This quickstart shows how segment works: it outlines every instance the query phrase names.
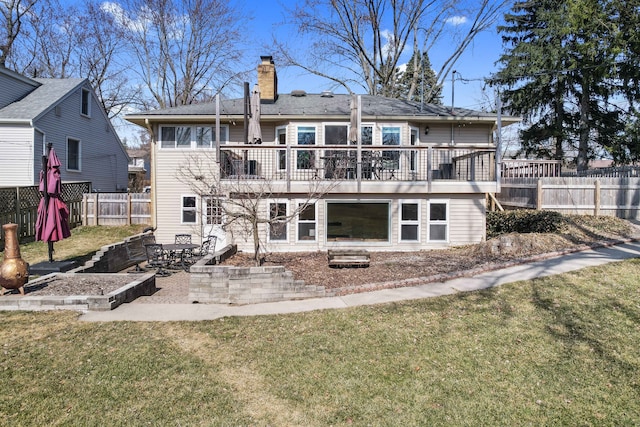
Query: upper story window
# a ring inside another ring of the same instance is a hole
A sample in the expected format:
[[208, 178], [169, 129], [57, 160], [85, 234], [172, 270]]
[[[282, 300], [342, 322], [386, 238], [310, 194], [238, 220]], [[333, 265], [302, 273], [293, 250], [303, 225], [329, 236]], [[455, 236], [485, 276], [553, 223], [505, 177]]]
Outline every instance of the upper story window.
[[67, 140], [67, 160], [66, 169], [69, 171], [81, 171], [81, 145], [80, 140], [69, 138]]
[[373, 126], [369, 125], [363, 125], [365, 126], [361, 126], [361, 145], [372, 145], [373, 143]]
[[[382, 127], [382, 145], [387, 146], [397, 146], [401, 145], [401, 140], [400, 136], [401, 132], [401, 127]], [[396, 170], [400, 169], [400, 152], [395, 150], [391, 151], [385, 150], [382, 154], [383, 163], [386, 170]]]
[[[187, 149], [196, 148], [211, 148], [215, 147], [216, 139], [216, 131], [215, 127], [207, 126], [162, 126], [160, 133], [161, 142], [160, 144], [161, 148], [183, 148]], [[223, 124], [220, 128], [220, 135], [221, 143], [224, 144], [228, 141], [228, 126]]]
[[[278, 151], [277, 158], [277, 166], [278, 170], [282, 171], [287, 169], [287, 149], [283, 149]], [[276, 129], [276, 143], [279, 145], [286, 146], [286, 127], [280, 127]]]
[[[316, 128], [313, 126], [299, 126], [297, 129], [297, 145], [316, 145]], [[315, 167], [315, 151], [309, 150], [298, 150], [296, 158], [296, 169], [311, 169]]]
[[346, 145], [348, 141], [348, 125], [325, 125], [324, 130], [324, 140], [325, 145]]
[[81, 91], [81, 114], [85, 116], [91, 116], [91, 94], [90, 90], [83, 88]]

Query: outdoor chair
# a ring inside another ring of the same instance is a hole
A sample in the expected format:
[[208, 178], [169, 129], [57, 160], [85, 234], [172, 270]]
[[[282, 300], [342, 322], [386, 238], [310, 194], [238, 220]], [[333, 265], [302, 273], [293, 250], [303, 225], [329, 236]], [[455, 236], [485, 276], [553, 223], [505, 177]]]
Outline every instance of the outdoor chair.
[[201, 247], [196, 250], [198, 251], [193, 252], [193, 257], [199, 259], [211, 253], [215, 253], [215, 247], [217, 240], [217, 236], [210, 235], [203, 239]]
[[169, 276], [171, 273], [165, 270], [171, 264], [171, 260], [167, 253], [163, 248], [162, 244], [156, 243], [152, 243], [150, 244], [146, 244], [145, 247], [147, 258], [147, 268], [156, 268], [156, 275], [164, 277]]
[[174, 243], [177, 244], [191, 244], [192, 242], [192, 238], [191, 234], [176, 234]]
[[149, 236], [145, 236], [135, 244], [130, 241], [126, 241], [125, 246], [127, 257], [129, 262], [135, 263], [135, 268], [131, 270], [128, 270], [128, 273], [142, 273], [146, 271], [140, 267], [140, 263], [147, 261], [147, 256], [145, 246], [147, 244], [155, 243], [155, 237], [152, 235]]

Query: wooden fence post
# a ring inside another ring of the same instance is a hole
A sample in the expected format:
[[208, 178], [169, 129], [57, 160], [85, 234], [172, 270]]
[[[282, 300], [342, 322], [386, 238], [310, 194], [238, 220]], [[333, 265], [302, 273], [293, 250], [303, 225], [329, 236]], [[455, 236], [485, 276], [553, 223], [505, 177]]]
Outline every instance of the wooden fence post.
[[600, 212], [601, 196], [601, 190], [600, 181], [596, 179], [595, 183], [594, 198], [594, 216], [599, 216]]
[[125, 225], [131, 225], [132, 223], [132, 200], [131, 193], [127, 193], [127, 208], [126, 206], [127, 214], [127, 224]]
[[18, 238], [22, 237], [23, 226], [21, 216], [20, 203], [21, 205], [20, 196], [20, 187], [16, 187], [15, 198], [15, 221], [18, 225]]
[[99, 204], [99, 193], [97, 192], [95, 193], [94, 210], [94, 221], [96, 226], [100, 225], [99, 224], [99, 211], [100, 213]]
[[541, 210], [542, 208], [542, 197], [543, 195], [542, 180], [538, 178], [537, 183], [536, 206], [536, 210]]

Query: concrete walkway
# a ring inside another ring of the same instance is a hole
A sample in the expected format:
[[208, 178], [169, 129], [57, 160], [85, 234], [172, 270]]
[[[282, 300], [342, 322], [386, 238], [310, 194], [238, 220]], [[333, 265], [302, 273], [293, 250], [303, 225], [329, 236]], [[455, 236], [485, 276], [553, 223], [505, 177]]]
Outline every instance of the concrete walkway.
[[88, 321], [192, 321], [208, 320], [232, 316], [253, 316], [303, 312], [317, 310], [336, 309], [434, 297], [489, 288], [512, 282], [558, 274], [627, 259], [640, 257], [640, 242], [630, 242], [621, 244], [578, 252], [486, 272], [470, 277], [459, 278], [442, 282], [333, 297], [238, 306], [219, 304], [190, 304], [180, 303], [140, 304], [132, 303], [124, 304], [111, 311], [101, 312], [95, 311], [82, 314], [79, 320]]

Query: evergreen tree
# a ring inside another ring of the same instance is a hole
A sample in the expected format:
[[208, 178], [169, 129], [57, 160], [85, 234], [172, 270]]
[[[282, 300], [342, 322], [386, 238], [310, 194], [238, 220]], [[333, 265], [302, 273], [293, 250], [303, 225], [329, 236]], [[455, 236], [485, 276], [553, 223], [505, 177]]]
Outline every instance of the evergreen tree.
[[[595, 153], [605, 148], [618, 163], [624, 160], [620, 155], [629, 151], [613, 146], [629, 139], [622, 136], [629, 130], [625, 123], [634, 110], [638, 99], [638, 67], [618, 66], [629, 61], [637, 63], [637, 36], [628, 22], [638, 23], [638, 0], [532, 0], [516, 2], [511, 13], [505, 15], [506, 25], [499, 28], [507, 49], [498, 62], [503, 66], [492, 80], [506, 87], [503, 93], [505, 105], [511, 113], [523, 116], [529, 127], [521, 132], [523, 153], [543, 158], [564, 159], [573, 156], [578, 170], [584, 170]], [[620, 108], [615, 102], [623, 98], [627, 100], [628, 108]], [[625, 32], [629, 37], [620, 36]]]
[[405, 72], [398, 72], [396, 79], [396, 90], [395, 97], [401, 99], [405, 99], [414, 101], [442, 105], [442, 86], [438, 84], [437, 76], [432, 67], [428, 55], [425, 51], [421, 56], [419, 51], [416, 51], [406, 65]]

